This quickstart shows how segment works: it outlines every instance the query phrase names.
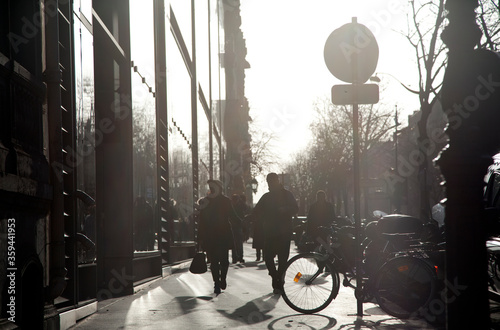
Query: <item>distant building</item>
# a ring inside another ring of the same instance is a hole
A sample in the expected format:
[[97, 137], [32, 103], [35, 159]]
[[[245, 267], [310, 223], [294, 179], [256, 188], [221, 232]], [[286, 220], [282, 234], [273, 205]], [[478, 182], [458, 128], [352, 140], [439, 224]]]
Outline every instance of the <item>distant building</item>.
[[418, 129], [417, 125], [420, 118], [420, 111], [414, 111], [408, 118], [408, 126], [398, 129], [398, 135], [389, 141], [383, 142], [377, 147], [371, 149], [366, 158], [366, 162], [368, 178], [363, 181], [364, 187], [363, 192], [368, 195], [368, 199], [362, 198], [363, 217], [369, 217], [374, 210], [380, 210], [390, 214], [397, 210], [401, 213], [419, 217], [420, 213], [420, 189], [427, 189], [429, 193], [429, 202], [431, 206], [439, 202], [444, 196], [441, 184], [440, 170], [434, 165], [434, 160], [446, 144], [446, 138], [444, 130], [446, 124], [444, 115], [438, 102], [434, 108], [428, 120], [427, 127], [427, 133], [429, 137], [427, 144], [429, 152], [427, 156], [427, 182], [422, 182], [419, 173], [423, 154], [417, 145]]

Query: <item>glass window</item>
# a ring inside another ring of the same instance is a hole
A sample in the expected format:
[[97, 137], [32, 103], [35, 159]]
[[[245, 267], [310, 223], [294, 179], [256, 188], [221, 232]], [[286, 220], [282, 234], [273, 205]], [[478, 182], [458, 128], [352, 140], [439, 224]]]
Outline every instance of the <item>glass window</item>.
[[96, 251], [96, 232], [95, 209], [96, 185], [95, 170], [95, 152], [96, 144], [100, 143], [99, 139], [103, 132], [95, 132], [100, 128], [95, 122], [94, 96], [93, 43], [93, 35], [79, 19], [79, 17], [75, 12], [74, 23], [75, 83], [76, 135], [76, 147], [79, 161], [76, 165], [77, 176], [77, 195], [77, 251], [79, 263], [95, 263]]
[[9, 40], [7, 36], [9, 35], [9, 4], [7, 1], [3, 1], [1, 2], [0, 3], [0, 53], [1, 53], [5, 56], [9, 56]]
[[209, 23], [208, 2], [204, 1], [200, 1], [195, 3], [196, 18], [195, 22], [196, 30], [196, 52], [197, 72], [196, 72], [198, 81], [204, 91], [207, 98], [209, 98], [209, 79], [210, 64], [209, 51], [210, 51], [209, 44]]
[[42, 33], [39, 33], [38, 27], [40, 23], [40, 1], [31, 0], [27, 1], [2, 1], [2, 5], [0, 5], [0, 52], [3, 52], [8, 57], [17, 62], [32, 74], [38, 77], [42, 70], [41, 60], [43, 56], [34, 56], [34, 54], [41, 54], [42, 50]]
[[207, 180], [210, 179], [210, 150], [209, 127], [209, 122], [206, 114], [202, 104], [198, 102], [198, 145], [199, 171], [198, 169], [199, 183], [199, 196], [200, 198], [205, 196], [207, 191]]
[[214, 134], [213, 141], [213, 178], [215, 178], [219, 179], [221, 174], [220, 169], [220, 146], [217, 140], [215, 135]]
[[224, 164], [226, 159], [226, 155], [227, 145], [225, 140], [223, 139], [221, 140], [220, 155], [219, 167], [220, 173], [220, 178], [223, 182], [227, 183], [225, 172]]
[[[149, 251], [158, 249], [157, 231], [158, 223], [156, 208], [157, 203], [156, 178], [156, 114], [154, 93], [154, 40], [153, 11], [153, 1], [130, 0], [131, 41], [132, 75], [133, 151], [134, 222], [134, 247], [136, 251]], [[147, 16], [151, 19], [143, 19]]]
[[166, 33], [167, 61], [167, 99], [169, 136], [168, 137], [169, 187], [172, 209], [168, 217], [171, 240], [174, 244], [194, 241], [193, 204], [192, 149], [192, 125], [191, 102], [191, 79], [173, 37], [171, 33]]
[[80, 13], [84, 15], [87, 21], [91, 24], [92, 24], [92, 0], [74, 0], [73, 6], [73, 10], [74, 10], [76, 16], [80, 16]]
[[81, 1], [80, 10], [90, 23], [92, 23], [92, 0], [79, 0]]
[[[171, 7], [178, 25], [184, 41], [190, 56], [192, 56], [192, 42], [191, 7], [191, 1], [181, 0], [167, 0], [165, 8], [166, 8], [166, 14], [170, 20], [170, 7]], [[166, 29], [169, 30], [169, 27]], [[166, 32], [170, 33], [169, 31]]]
[[[211, 63], [211, 91], [212, 95], [209, 95], [214, 103], [220, 99], [220, 83], [219, 79], [220, 73], [219, 36], [219, 25], [218, 4], [218, 0], [210, 0], [210, 41]], [[212, 108], [213, 108], [215, 104], [212, 104]]]
[[146, 84], [154, 91], [155, 85], [154, 44], [154, 36], [153, 1], [131, 0], [130, 5], [131, 42], [131, 58], [137, 71], [144, 79]]
[[222, 6], [217, 6], [218, 16], [218, 22], [219, 26], [218, 31], [218, 42], [219, 74], [219, 84], [220, 100], [225, 100], [226, 96], [225, 91], [225, 72], [224, 65], [225, 43], [224, 18], [224, 12]]

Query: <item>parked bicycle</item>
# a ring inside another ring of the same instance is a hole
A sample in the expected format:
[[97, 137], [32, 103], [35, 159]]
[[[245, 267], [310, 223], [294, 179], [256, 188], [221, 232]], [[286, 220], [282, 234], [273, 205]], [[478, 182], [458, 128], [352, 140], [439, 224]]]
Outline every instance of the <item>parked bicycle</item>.
[[[330, 230], [326, 241], [322, 242], [323, 252], [311, 252], [301, 253], [291, 258], [288, 262], [282, 278], [284, 285], [283, 300], [293, 309], [302, 313], [316, 313], [327, 307], [338, 294], [340, 285], [340, 274], [344, 275], [342, 285], [354, 288], [356, 297], [365, 301], [375, 299], [379, 306], [388, 314], [400, 318], [407, 318], [417, 313], [421, 308], [425, 308], [436, 295], [441, 286], [438, 276], [440, 270], [435, 256], [427, 252], [438, 253], [438, 249], [434, 244], [430, 247], [426, 245], [410, 246], [405, 250], [397, 251], [389, 255], [383, 264], [377, 270], [368, 270], [364, 265], [361, 270], [363, 279], [360, 286], [354, 284], [357, 270], [355, 266], [355, 243], [353, 228], [341, 227]], [[365, 248], [370, 240], [365, 240], [361, 248]]]

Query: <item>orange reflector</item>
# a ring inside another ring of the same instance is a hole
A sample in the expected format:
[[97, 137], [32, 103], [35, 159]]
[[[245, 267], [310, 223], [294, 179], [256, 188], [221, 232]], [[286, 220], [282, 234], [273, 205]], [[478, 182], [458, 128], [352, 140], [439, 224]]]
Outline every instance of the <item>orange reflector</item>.
[[297, 282], [298, 282], [302, 275], [299, 271], [294, 278], [294, 281]]
[[438, 274], [438, 266], [436, 265], [434, 266], [436, 274]]
[[407, 265], [403, 265], [403, 266], [398, 267], [398, 271], [401, 272], [407, 271], [409, 268]]

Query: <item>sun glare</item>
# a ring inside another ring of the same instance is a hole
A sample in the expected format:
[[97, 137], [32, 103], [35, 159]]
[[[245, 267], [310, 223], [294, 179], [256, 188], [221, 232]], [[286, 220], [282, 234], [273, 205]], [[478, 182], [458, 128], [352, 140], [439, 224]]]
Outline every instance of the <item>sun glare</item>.
[[379, 45], [379, 59], [376, 71], [383, 85], [389, 86], [385, 91], [386, 95], [380, 95], [380, 100], [392, 108], [398, 103], [402, 119], [418, 108], [418, 98], [401, 88], [398, 80], [411, 85], [411, 77], [415, 77], [414, 55], [409, 48], [407, 42], [399, 33], [406, 25], [406, 5], [399, 1], [371, 1], [361, 0], [344, 2], [336, 1], [316, 1], [306, 5], [302, 2], [281, 0], [259, 1], [241, 1], [242, 29], [247, 47], [247, 59], [252, 67], [246, 71], [245, 93], [249, 101], [252, 118], [259, 118], [253, 125], [259, 125], [259, 129], [272, 132], [276, 135], [276, 152], [285, 160], [291, 155], [307, 147], [310, 137], [309, 125], [312, 117], [312, 103], [319, 98], [330, 97], [331, 87], [335, 84], [345, 84], [331, 75], [326, 66], [323, 56], [325, 42], [332, 31], [349, 22], [356, 16], [358, 22], [368, 27], [375, 36]]

